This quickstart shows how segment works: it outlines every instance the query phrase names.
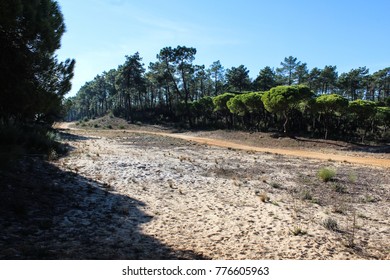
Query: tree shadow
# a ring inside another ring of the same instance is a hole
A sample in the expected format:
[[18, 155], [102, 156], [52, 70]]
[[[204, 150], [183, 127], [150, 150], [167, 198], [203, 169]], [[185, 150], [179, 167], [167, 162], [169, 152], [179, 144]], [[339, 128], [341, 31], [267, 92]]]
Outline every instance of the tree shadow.
[[[330, 146], [334, 146], [342, 148], [346, 148], [346, 145], [344, 145], [337, 143], [336, 142], [331, 140], [317, 139], [311, 139], [299, 137], [294, 137], [294, 141], [295, 140], [299, 142], [313, 143], [320, 144], [325, 144]], [[349, 146], [350, 146], [350, 144], [346, 144]]]
[[351, 143], [351, 145], [345, 150], [352, 151], [362, 152], [375, 153], [390, 153], [390, 145], [371, 145], [355, 143]]
[[305, 136], [297, 136], [289, 134], [277, 133], [270, 134], [270, 138], [286, 138], [294, 140], [298, 142], [325, 145], [331, 147], [333, 146], [337, 149], [345, 151], [349, 151], [373, 153], [390, 153], [390, 145], [372, 145], [346, 141], [340, 140], [327, 139], [313, 138], [309, 138]]
[[21, 162], [16, 166], [6, 171], [0, 171], [0, 190], [2, 194], [0, 201], [0, 259], [105, 259], [109, 260], [126, 259], [206, 259], [205, 257], [192, 251], [175, 250], [164, 244], [155, 238], [144, 234], [141, 230], [142, 225], [151, 221], [153, 217], [145, 213], [141, 208], [146, 206], [143, 202], [115, 192], [109, 185], [91, 180], [76, 173], [63, 171], [55, 166], [38, 158], [30, 159]]
[[68, 130], [61, 129], [57, 129], [58, 132], [62, 140], [71, 141], [83, 141], [92, 139], [96, 139], [97, 138], [87, 136], [83, 136], [76, 134], [74, 134], [66, 132]]

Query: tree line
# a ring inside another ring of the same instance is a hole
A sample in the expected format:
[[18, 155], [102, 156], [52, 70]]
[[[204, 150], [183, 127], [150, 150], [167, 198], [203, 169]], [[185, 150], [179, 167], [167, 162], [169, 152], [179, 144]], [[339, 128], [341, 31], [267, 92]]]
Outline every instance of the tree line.
[[98, 75], [81, 87], [76, 96], [67, 99], [65, 105], [68, 110], [68, 120], [99, 117], [111, 112], [116, 116], [125, 118], [129, 121], [170, 122], [184, 124], [191, 127], [214, 127], [269, 131], [276, 130], [294, 133], [302, 132], [325, 137], [361, 137], [382, 138], [386, 135], [389, 123], [390, 89], [390, 67], [369, 74], [368, 68], [360, 67], [339, 75], [336, 66], [326, 66], [322, 69], [318, 68], [308, 69], [307, 64], [301, 62], [295, 57], [290, 56], [285, 58], [276, 69], [267, 66], [260, 70], [258, 75], [253, 81], [249, 76], [249, 70], [243, 65], [225, 69], [218, 60], [207, 67], [193, 63], [197, 50], [191, 47], [177, 46], [176, 48], [168, 47], [163, 48], [156, 57], [157, 61], [150, 64], [146, 70], [139, 53], [127, 56], [123, 65]]

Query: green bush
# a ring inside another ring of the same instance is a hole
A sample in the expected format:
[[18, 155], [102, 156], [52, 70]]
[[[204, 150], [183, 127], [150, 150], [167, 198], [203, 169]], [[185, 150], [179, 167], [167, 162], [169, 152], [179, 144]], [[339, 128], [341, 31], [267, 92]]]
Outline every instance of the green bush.
[[318, 176], [322, 181], [327, 182], [332, 180], [336, 174], [336, 172], [334, 170], [326, 168], [319, 169]]

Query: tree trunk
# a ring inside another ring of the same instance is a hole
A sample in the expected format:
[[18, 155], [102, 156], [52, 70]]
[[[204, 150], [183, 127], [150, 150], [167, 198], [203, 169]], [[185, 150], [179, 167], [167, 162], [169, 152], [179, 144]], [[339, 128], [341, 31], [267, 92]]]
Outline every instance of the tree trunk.
[[287, 135], [287, 129], [288, 117], [286, 112], [283, 112], [283, 116], [285, 117], [285, 121], [283, 125], [285, 135], [286, 133]]

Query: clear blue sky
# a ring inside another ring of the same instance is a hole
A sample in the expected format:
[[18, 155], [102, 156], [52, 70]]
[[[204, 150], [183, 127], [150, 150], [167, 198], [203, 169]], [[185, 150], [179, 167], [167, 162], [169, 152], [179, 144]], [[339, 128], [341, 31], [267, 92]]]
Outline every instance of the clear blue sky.
[[250, 77], [255, 78], [261, 68], [268, 66], [276, 68], [284, 58], [291, 55], [308, 64], [309, 69], [316, 67], [322, 68], [326, 65], [337, 65], [339, 74], [361, 66], [367, 66], [371, 73], [390, 66], [390, 0], [290, 0], [191, 0], [58, 0], [64, 14], [67, 31], [62, 40], [62, 48], [58, 52], [59, 59], [76, 58], [76, 66], [71, 95], [75, 94], [84, 83], [91, 80], [97, 75], [123, 64], [125, 60], [125, 55], [131, 55], [138, 51], [143, 59], [145, 67], [156, 60], [156, 54], [164, 47], [182, 45], [197, 48], [196, 64], [203, 64], [207, 67], [215, 61], [220, 60], [225, 69], [245, 65], [250, 71]]

